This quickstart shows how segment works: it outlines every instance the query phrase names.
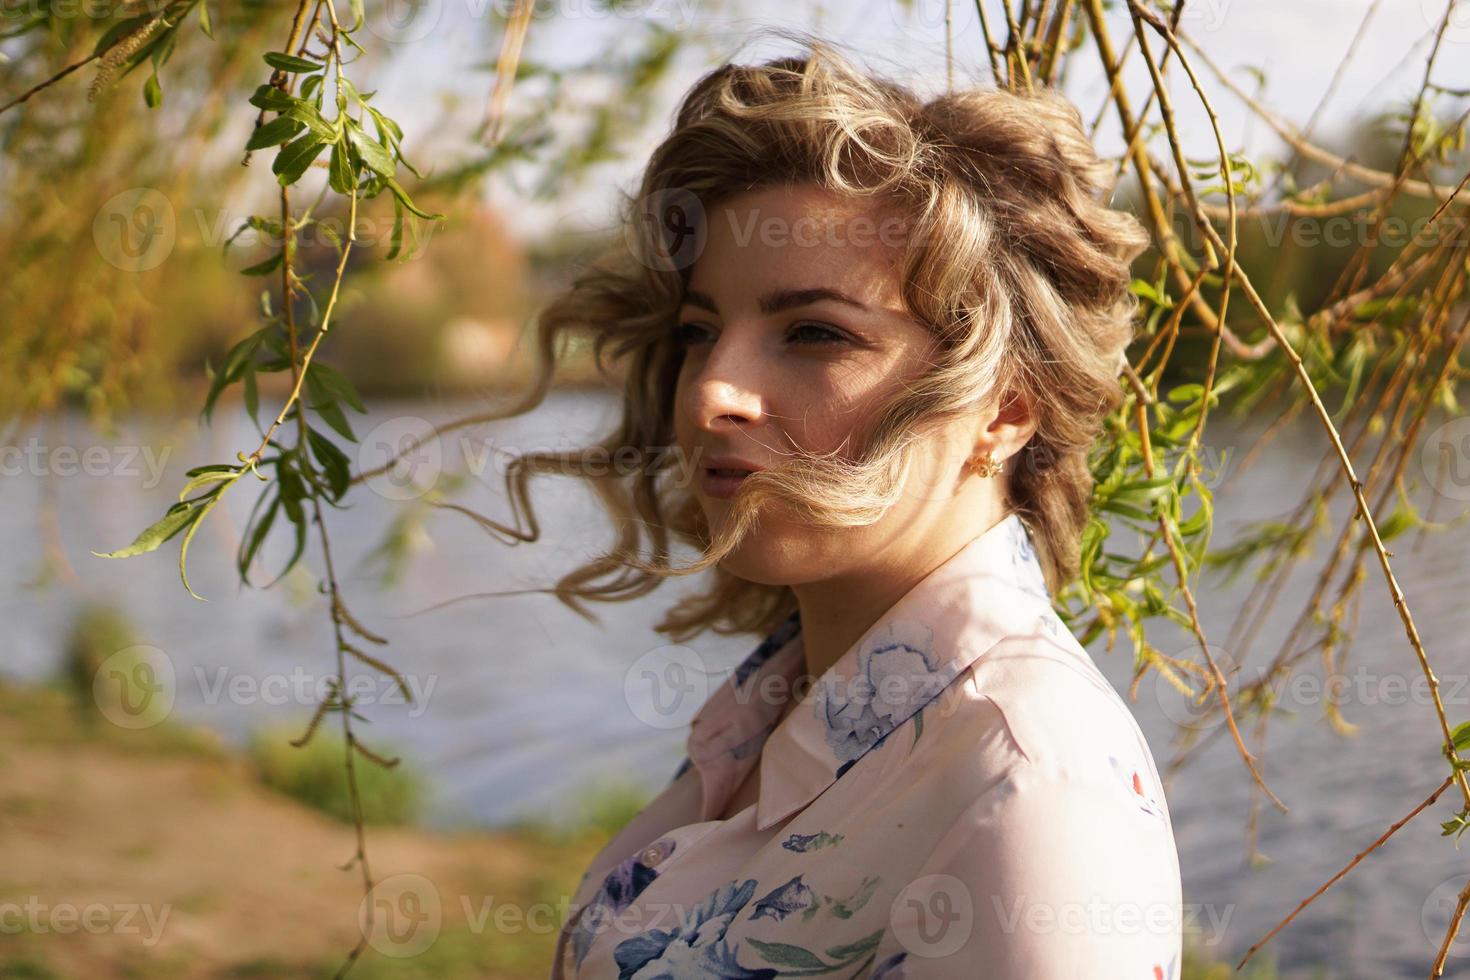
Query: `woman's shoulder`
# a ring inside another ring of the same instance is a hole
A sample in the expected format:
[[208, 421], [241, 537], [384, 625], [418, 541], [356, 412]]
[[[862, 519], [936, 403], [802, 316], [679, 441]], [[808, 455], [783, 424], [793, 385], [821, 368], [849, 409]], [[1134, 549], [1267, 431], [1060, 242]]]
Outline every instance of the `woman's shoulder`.
[[[911, 979], [958, 976], [978, 961], [995, 977], [1103, 976], [1177, 977], [1181, 934], [1181, 877], [1171, 821], [1151, 754], [1133, 713], [1045, 601], [1027, 602], [1018, 595], [1002, 611], [988, 605], [979, 615], [1007, 620], [952, 683], [920, 712], [911, 752], [885, 772], [909, 800], [903, 812], [923, 814], [922, 858], [908, 880], [877, 953], [877, 962], [899, 964]], [[966, 943], [934, 956], [900, 937], [925, 935], [922, 909], [941, 907], [961, 910]]]
[[993, 787], [1011, 791], [1040, 779], [1057, 779], [1076, 783], [1120, 787], [1130, 792], [1139, 809], [1169, 823], [1163, 788], [1150, 747], [1131, 709], [1098, 668], [1090, 655], [1050, 608], [1039, 602], [1024, 610], [1016, 608], [1011, 627], [969, 665], [926, 710], [924, 722], [934, 728], [934, 749], [946, 751], [965, 746], [958, 769], [966, 791], [984, 792]]

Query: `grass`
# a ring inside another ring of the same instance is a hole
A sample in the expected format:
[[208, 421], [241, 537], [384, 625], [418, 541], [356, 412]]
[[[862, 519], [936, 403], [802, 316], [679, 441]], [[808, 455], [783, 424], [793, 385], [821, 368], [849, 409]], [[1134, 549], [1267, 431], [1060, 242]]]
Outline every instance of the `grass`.
[[[1278, 972], [1273, 954], [1269, 949], [1257, 955], [1243, 971], [1237, 973], [1233, 962], [1216, 961], [1203, 951], [1186, 941], [1183, 951], [1180, 980], [1277, 980]], [[1324, 967], [1321, 976], [1326, 976]]]
[[4, 980], [56, 980], [61, 976], [44, 964], [28, 956], [22, 955], [0, 963], [0, 977]]
[[553, 842], [595, 836], [610, 840], [652, 801], [650, 795], [632, 783], [603, 780], [587, 786], [576, 802], [568, 806], [570, 817], [562, 820], [526, 818], [508, 823], [507, 830], [528, 837]]
[[[290, 744], [290, 739], [300, 736], [299, 730], [270, 729], [253, 735], [246, 753], [260, 780], [267, 786], [342, 821], [352, 822], [352, 811], [344, 764], [344, 742], [341, 736], [320, 730], [307, 744], [299, 748]], [[354, 765], [365, 824], [406, 825], [417, 822], [427, 794], [423, 780], [400, 764], [389, 770], [359, 755]]]

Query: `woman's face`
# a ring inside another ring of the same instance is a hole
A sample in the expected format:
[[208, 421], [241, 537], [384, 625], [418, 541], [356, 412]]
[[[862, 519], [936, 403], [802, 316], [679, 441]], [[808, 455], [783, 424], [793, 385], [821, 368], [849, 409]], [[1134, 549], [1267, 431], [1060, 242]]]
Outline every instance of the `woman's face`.
[[[795, 447], [853, 458], [879, 404], [929, 365], [934, 343], [930, 330], [903, 311], [898, 270], [898, 221], [842, 195], [804, 184], [771, 186], [742, 194], [710, 210], [705, 247], [695, 260], [675, 330], [685, 353], [675, 389], [675, 436], [683, 456], [695, 465], [693, 490], [711, 526], [716, 528], [730, 509], [738, 478], [718, 479], [706, 468], [727, 456], [735, 466], [775, 467]], [[984, 420], [978, 412], [974, 419], [924, 436], [924, 471], [910, 480], [901, 499], [873, 526], [827, 530], [803, 527], [774, 506], [763, 511], [758, 526], [721, 565], [741, 578], [768, 584], [795, 585], [858, 570], [862, 565], [903, 561], [927, 547], [953, 547], [958, 525], [988, 516], [977, 512], [976, 494], [990, 493], [997, 480], [966, 479], [961, 464], [984, 437]]]

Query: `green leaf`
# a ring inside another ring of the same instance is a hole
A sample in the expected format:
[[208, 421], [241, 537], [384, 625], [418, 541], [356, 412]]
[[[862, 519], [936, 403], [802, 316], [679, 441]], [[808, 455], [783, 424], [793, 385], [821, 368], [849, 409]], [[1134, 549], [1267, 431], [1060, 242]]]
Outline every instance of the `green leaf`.
[[1211, 526], [1212, 508], [1208, 505], [1202, 505], [1190, 518], [1179, 526], [1180, 534], [1187, 538], [1196, 536]]
[[340, 499], [350, 484], [350, 460], [330, 439], [316, 430], [308, 427], [308, 441], [313, 454], [322, 467], [333, 495], [333, 499]]
[[284, 143], [296, 137], [305, 126], [300, 120], [287, 116], [278, 117], [256, 128], [246, 143], [246, 150], [260, 149]]
[[1470, 720], [1457, 726], [1452, 733], [1452, 743], [1457, 751], [1470, 749]]
[[1151, 521], [1155, 516], [1143, 510], [1115, 501], [1110, 500], [1102, 503], [1101, 509], [1110, 512], [1133, 518], [1142, 521]]
[[353, 82], [344, 75], [339, 82], [339, 87], [342, 92], [350, 102], [365, 103], [365, 101]]
[[269, 258], [259, 263], [240, 270], [242, 275], [260, 276], [267, 275], [282, 265], [284, 254], [284, 250], [277, 252]]
[[293, 551], [281, 571], [268, 583], [261, 588], [268, 589], [290, 572], [304, 552], [306, 541], [306, 517], [301, 502], [305, 495], [305, 489], [299, 474], [289, 466], [285, 455], [276, 462], [277, 483], [280, 489], [278, 500], [295, 529], [295, 542]]
[[277, 174], [279, 183], [283, 186], [294, 184], [307, 170], [326, 144], [317, 133], [309, 132], [283, 147], [277, 155], [272, 167], [273, 172]]
[[335, 431], [350, 441], [356, 442], [357, 438], [353, 432], [344, 413], [335, 401], [327, 401], [321, 404], [312, 406], [323, 420]]
[[109, 558], [126, 558], [153, 551], [198, 518], [198, 509], [187, 505], [173, 505], [162, 518], [139, 534], [133, 543], [121, 549], [107, 553], [92, 552], [95, 556]]
[[338, 231], [331, 225], [318, 222], [313, 222], [322, 236], [333, 245], [334, 249], [340, 254], [343, 246], [342, 240]]
[[[222, 251], [227, 253], [228, 249], [241, 234], [248, 229], [254, 229], [262, 232], [274, 238], [279, 238], [283, 235], [279, 221], [259, 216], [249, 216], [225, 242], [222, 247]], [[269, 292], [262, 294], [261, 312], [264, 317], [269, 318], [271, 314], [269, 308]]]
[[280, 497], [267, 491], [257, 498], [256, 508], [265, 500], [269, 498], [271, 503], [258, 523], [254, 523], [255, 511], [253, 510], [242, 539], [241, 547], [237, 556], [237, 569], [241, 582], [247, 586], [251, 585], [248, 574], [249, 568], [254, 558], [267, 536], [280, 507]]
[[213, 483], [224, 483], [226, 487], [216, 487], [210, 490], [204, 497], [197, 498], [193, 503], [221, 492], [240, 475], [240, 468], [227, 466], [220, 470], [210, 469], [200, 473], [189, 480], [180, 492], [178, 499], [182, 503], [190, 503], [188, 499], [193, 492], [207, 487]]
[[307, 370], [306, 384], [311, 400], [311, 406], [330, 427], [349, 441], [356, 442], [357, 438], [353, 432], [344, 413], [332, 394], [325, 386], [314, 365]]
[[386, 255], [387, 260], [396, 259], [400, 253], [403, 242], [404, 208], [401, 199], [394, 195], [394, 219], [390, 236], [390, 248]]
[[1421, 519], [1416, 510], [1410, 505], [1402, 504], [1377, 526], [1381, 540], [1387, 542], [1410, 528], [1422, 523]]
[[[178, 29], [177, 24], [164, 29], [156, 37], [155, 43], [144, 49], [146, 56], [156, 69], [163, 66], [170, 58], [177, 43]], [[140, 64], [145, 55], [140, 52], [134, 65]]]
[[296, 104], [285, 113], [290, 117], [297, 119], [303, 123], [326, 142], [336, 142], [340, 135], [336, 124], [326, 119], [315, 105], [309, 102], [299, 100]]
[[188, 548], [192, 538], [209, 512], [223, 496], [222, 492], [216, 492], [197, 508], [197, 516], [188, 525], [181, 547], [179, 557], [179, 568], [182, 582], [191, 596], [202, 601], [208, 601], [193, 591], [187, 580], [186, 567], [186, 557]]
[[350, 160], [350, 154], [345, 143], [340, 142], [334, 143], [329, 163], [329, 185], [331, 189], [341, 194], [350, 194], [355, 184], [356, 176]]
[[212, 25], [209, 13], [207, 0], [201, 0], [198, 7], [199, 13], [199, 21], [202, 31], [213, 40], [214, 36], [212, 30]]
[[186, 471], [185, 475], [192, 478], [207, 473], [224, 473], [237, 471], [239, 467], [232, 464], [208, 464], [192, 468]]
[[299, 522], [305, 519], [299, 502], [307, 496], [304, 485], [299, 474], [283, 461], [277, 463], [277, 478], [281, 488], [281, 498], [289, 519]]
[[1186, 404], [1199, 398], [1203, 393], [1203, 385], [1196, 383], [1178, 385], [1169, 391], [1167, 397], [1169, 401], [1178, 404]]
[[163, 96], [156, 70], [145, 83], [143, 90], [144, 103], [151, 109], [157, 107], [162, 104]]
[[395, 164], [391, 153], [383, 146], [367, 135], [356, 121], [348, 118], [346, 122], [346, 133], [365, 165], [378, 174], [391, 180], [395, 172]]
[[403, 155], [400, 143], [402, 136], [402, 131], [395, 121], [385, 115], [365, 102], [361, 103], [373, 119], [379, 142], [393, 151], [401, 163], [417, 178], [422, 179], [424, 175]]
[[299, 100], [278, 88], [269, 84], [259, 86], [248, 100], [251, 104], [263, 109], [280, 112], [284, 112], [294, 107]]
[[264, 339], [270, 327], [266, 326], [259, 329], [236, 344], [226, 355], [221, 368], [214, 376], [202, 410], [201, 415], [206, 421], [211, 420], [213, 407], [223, 388], [237, 379]]
[[365, 413], [367, 409], [350, 381], [339, 371], [327, 364], [314, 360], [309, 370], [311, 374], [316, 376], [326, 390], [348, 402], [350, 406], [360, 413]]
[[406, 191], [392, 177], [386, 177], [385, 182], [398, 200], [402, 202], [405, 207], [416, 215], [431, 220], [442, 220], [446, 218], [444, 214], [426, 212], [416, 206], [408, 196]]
[[246, 410], [252, 421], [256, 421], [259, 407], [258, 390], [254, 366], [247, 363], [242, 375], [243, 381], [243, 399]]
[[264, 54], [262, 59], [269, 65], [283, 71], [295, 73], [320, 71], [325, 68], [324, 64], [282, 52], [271, 51]]
[[1162, 304], [1159, 293], [1152, 284], [1143, 279], [1135, 278], [1129, 284], [1129, 291], [1140, 298], [1146, 299], [1155, 304]]
[[1173, 488], [1172, 477], [1165, 476], [1129, 482], [1115, 489], [1106, 499], [1103, 504], [1105, 509], [1114, 509], [1121, 513], [1131, 513], [1132, 508], [1136, 508], [1147, 516], [1156, 503], [1168, 498]]

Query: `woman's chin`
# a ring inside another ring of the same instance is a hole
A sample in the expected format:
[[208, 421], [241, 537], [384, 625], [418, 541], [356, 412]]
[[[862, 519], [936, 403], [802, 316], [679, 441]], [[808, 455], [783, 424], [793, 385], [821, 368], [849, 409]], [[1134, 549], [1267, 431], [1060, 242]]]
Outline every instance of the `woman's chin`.
[[766, 525], [755, 528], [741, 544], [718, 564], [721, 569], [743, 580], [763, 585], [780, 586], [797, 584], [822, 578], [824, 574], [823, 561], [813, 561], [809, 535], [804, 535], [793, 529], [794, 533], [774, 532]]

